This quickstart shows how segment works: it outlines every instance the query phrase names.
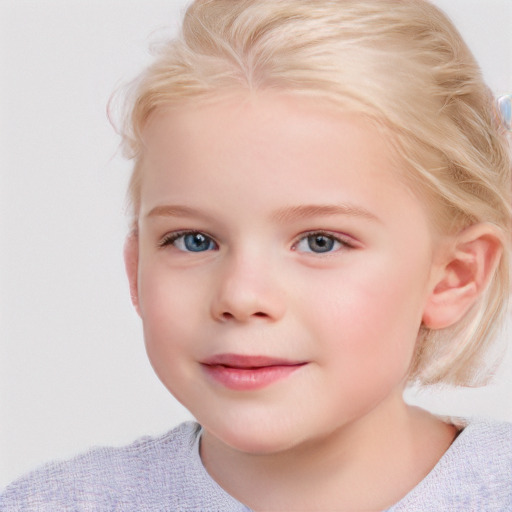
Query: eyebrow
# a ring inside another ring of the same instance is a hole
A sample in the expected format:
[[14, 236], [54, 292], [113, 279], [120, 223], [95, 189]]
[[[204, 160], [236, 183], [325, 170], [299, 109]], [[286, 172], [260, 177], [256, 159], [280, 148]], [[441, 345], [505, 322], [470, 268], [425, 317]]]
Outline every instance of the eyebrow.
[[[291, 206], [278, 209], [272, 214], [272, 218], [279, 222], [295, 221], [311, 217], [320, 216], [329, 216], [340, 215], [360, 217], [375, 221], [379, 220], [373, 213], [359, 206], [348, 204], [341, 204], [315, 205], [307, 205]], [[196, 209], [181, 205], [161, 205], [155, 207], [148, 212], [147, 217], [190, 217], [209, 218], [208, 215]]]
[[162, 206], [157, 206], [150, 210], [146, 216], [147, 217], [157, 217], [161, 216], [168, 217], [209, 217], [196, 209], [185, 206], [179, 205], [160, 205]]
[[371, 220], [377, 221], [379, 220], [376, 215], [361, 207], [349, 204], [335, 204], [331, 205], [304, 205], [287, 207], [277, 210], [273, 215], [274, 219], [282, 222], [300, 220], [306, 218], [318, 216], [328, 216], [341, 215], [358, 217], [362, 217]]

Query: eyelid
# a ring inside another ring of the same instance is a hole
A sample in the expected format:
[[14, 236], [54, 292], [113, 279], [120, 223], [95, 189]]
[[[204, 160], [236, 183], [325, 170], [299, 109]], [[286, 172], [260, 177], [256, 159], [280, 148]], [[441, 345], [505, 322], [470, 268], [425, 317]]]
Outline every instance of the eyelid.
[[[360, 245], [354, 238], [349, 235], [337, 232], [321, 229], [317, 229], [304, 232], [297, 236], [292, 245], [292, 250], [296, 250], [296, 247], [299, 242], [310, 236], [316, 235], [325, 236], [339, 242], [343, 247], [335, 251], [331, 251], [330, 254], [334, 252], [345, 249], [354, 249], [359, 247]], [[325, 255], [329, 254], [329, 252], [326, 252]], [[316, 253], [320, 255], [323, 253]]]
[[[310, 230], [302, 233], [295, 238], [292, 245], [292, 250], [296, 250], [297, 244], [301, 241], [310, 236], [317, 235], [329, 237], [338, 242], [342, 245], [342, 248], [331, 252], [337, 252], [343, 249], [358, 248], [360, 244], [358, 244], [357, 240], [349, 235], [342, 233], [321, 229], [317, 229], [315, 230]], [[182, 229], [168, 233], [161, 237], [157, 244], [158, 248], [164, 248], [173, 245], [173, 243], [181, 237], [188, 235], [200, 234], [203, 235], [212, 241], [215, 246], [215, 250], [218, 250], [219, 245], [213, 236], [203, 230], [187, 229]]]
[[188, 229], [181, 230], [175, 231], [165, 234], [157, 243], [158, 248], [164, 248], [172, 245], [180, 238], [184, 236], [189, 235], [200, 234], [211, 240], [215, 246], [215, 250], [219, 249], [218, 248], [218, 244], [213, 236], [204, 231], [200, 230]]

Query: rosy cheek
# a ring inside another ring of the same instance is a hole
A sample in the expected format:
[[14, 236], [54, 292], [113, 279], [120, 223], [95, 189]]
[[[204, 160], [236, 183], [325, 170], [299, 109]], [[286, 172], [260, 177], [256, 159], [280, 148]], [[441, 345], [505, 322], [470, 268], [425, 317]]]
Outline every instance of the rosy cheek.
[[139, 286], [142, 302], [146, 304], [147, 314], [164, 313], [167, 309], [167, 316], [175, 310], [178, 301], [175, 299], [179, 295], [177, 285], [173, 281], [173, 275], [157, 260], [149, 258], [141, 268], [139, 279]]

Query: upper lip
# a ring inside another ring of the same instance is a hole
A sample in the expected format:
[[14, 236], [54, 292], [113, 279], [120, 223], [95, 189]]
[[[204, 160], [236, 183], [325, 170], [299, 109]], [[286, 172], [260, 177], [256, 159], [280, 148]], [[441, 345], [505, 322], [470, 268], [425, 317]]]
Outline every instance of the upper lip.
[[305, 364], [303, 361], [297, 361], [280, 358], [258, 355], [221, 354], [217, 354], [203, 361], [202, 364], [210, 366], [223, 366], [233, 368], [244, 369], [259, 368], [277, 366], [295, 366]]

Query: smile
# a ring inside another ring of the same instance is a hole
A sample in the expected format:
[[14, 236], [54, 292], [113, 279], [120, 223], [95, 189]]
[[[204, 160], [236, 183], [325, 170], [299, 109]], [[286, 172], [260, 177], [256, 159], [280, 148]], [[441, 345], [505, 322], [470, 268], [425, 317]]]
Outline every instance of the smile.
[[267, 357], [265, 356], [247, 356], [232, 354], [221, 354], [202, 362], [202, 366], [207, 375], [224, 386], [230, 389], [240, 391], [258, 390], [287, 377], [307, 363]]

